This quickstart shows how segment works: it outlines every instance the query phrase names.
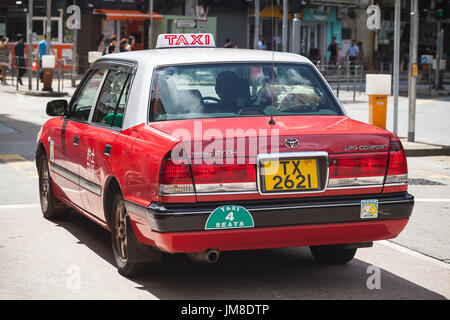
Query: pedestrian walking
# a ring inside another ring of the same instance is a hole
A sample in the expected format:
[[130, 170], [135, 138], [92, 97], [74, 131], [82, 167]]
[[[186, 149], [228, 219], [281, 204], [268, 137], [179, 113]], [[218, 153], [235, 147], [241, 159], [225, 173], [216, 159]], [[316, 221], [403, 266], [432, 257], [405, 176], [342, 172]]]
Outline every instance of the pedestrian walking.
[[108, 44], [107, 50], [107, 54], [115, 53], [117, 44], [117, 39], [116, 35], [112, 35], [110, 39], [109, 46]]
[[354, 63], [357, 59], [359, 51], [358, 45], [356, 44], [356, 40], [353, 39], [351, 42], [351, 46], [349, 48], [347, 52], [348, 59], [350, 63]]
[[96, 43], [95, 44], [95, 48], [93, 48], [97, 51], [102, 52], [103, 55], [105, 51], [105, 39], [106, 39], [104, 34], [101, 34]]
[[[47, 41], [44, 39], [38, 43], [38, 48], [36, 56], [37, 56], [38, 61], [40, 69], [40, 79], [42, 83], [43, 81], [43, 76], [42, 61], [42, 57], [47, 54], [46, 50], [47, 46]], [[50, 41], [49, 49], [50, 47], [51, 53], [47, 53], [49, 54], [54, 53], [52, 54], [56, 56], [56, 52], [52, 49], [52, 45]]]
[[26, 67], [25, 50], [24, 36], [22, 34], [18, 34], [17, 37], [17, 42], [14, 47], [15, 61], [16, 66], [18, 69], [18, 76], [17, 80], [20, 85], [23, 85], [22, 78], [26, 71]]
[[227, 42], [225, 43], [224, 48], [232, 48], [233, 46], [231, 39], [232, 38], [227, 38], [225, 41]]
[[335, 66], [337, 62], [338, 47], [338, 43], [336, 41], [336, 37], [332, 37], [332, 41], [330, 45], [328, 46], [328, 50], [326, 50], [330, 52], [329, 64], [333, 66]]
[[258, 46], [257, 49], [259, 50], [263, 50], [265, 49], [264, 42], [263, 43], [264, 39], [263, 36], [259, 36]]
[[119, 44], [119, 52], [125, 52], [130, 51], [127, 49], [129, 44], [128, 42], [128, 39], [126, 38], [122, 38], [122, 39]]
[[6, 81], [6, 77], [7, 69], [9, 65], [9, 60], [10, 50], [8, 44], [9, 40], [8, 38], [3, 36], [4, 35], [0, 35], [0, 65], [2, 77], [1, 81], [3, 86], [4, 85], [9, 85]]
[[131, 35], [129, 35], [128, 40], [127, 52], [128, 51], [134, 51], [135, 39], [135, 37]]

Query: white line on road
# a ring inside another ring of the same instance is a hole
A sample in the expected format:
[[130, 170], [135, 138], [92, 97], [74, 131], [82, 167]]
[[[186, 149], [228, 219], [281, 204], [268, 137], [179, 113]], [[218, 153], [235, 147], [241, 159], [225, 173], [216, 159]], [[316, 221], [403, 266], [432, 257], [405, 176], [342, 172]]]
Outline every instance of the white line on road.
[[15, 209], [27, 208], [31, 208], [40, 207], [40, 204], [38, 203], [27, 203], [23, 204], [12, 204], [0, 205], [0, 210]]
[[415, 198], [414, 201], [417, 202], [450, 202], [450, 199], [438, 199], [440, 198], [432, 199], [421, 199]]
[[378, 243], [388, 246], [396, 250], [407, 254], [427, 261], [437, 265], [443, 268], [448, 269], [450, 270], [450, 264], [444, 262], [440, 260], [411, 249], [395, 243], [389, 240], [380, 240], [382, 241], [378, 241]]

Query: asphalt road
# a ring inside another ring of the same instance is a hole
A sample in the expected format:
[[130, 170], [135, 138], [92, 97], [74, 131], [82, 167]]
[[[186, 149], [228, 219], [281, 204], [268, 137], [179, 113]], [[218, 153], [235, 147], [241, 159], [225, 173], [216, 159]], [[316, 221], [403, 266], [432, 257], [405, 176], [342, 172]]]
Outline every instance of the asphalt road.
[[184, 255], [165, 255], [163, 261], [150, 267], [147, 274], [133, 279], [126, 279], [118, 274], [113, 263], [109, 233], [81, 215], [73, 212], [64, 219], [53, 222], [43, 219], [38, 202], [37, 177], [33, 159], [36, 136], [40, 126], [47, 118], [44, 114], [46, 99], [0, 92], [0, 214], [0, 299], [259, 299], [450, 299], [450, 185], [450, 157], [408, 158], [411, 182], [410, 191], [417, 199], [412, 218], [404, 231], [396, 240], [376, 242], [372, 248], [358, 250], [355, 259], [343, 266], [324, 266], [316, 264], [307, 248], [291, 248], [224, 253], [218, 263], [210, 265], [195, 264]]

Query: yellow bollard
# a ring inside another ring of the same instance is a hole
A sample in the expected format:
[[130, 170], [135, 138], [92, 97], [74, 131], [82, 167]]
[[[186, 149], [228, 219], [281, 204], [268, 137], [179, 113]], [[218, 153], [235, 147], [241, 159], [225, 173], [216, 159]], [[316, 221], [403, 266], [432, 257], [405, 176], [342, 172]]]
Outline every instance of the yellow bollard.
[[369, 95], [369, 124], [385, 129], [386, 127], [387, 105], [387, 95]]
[[387, 106], [387, 98], [391, 91], [391, 75], [377, 74], [366, 74], [366, 93], [369, 97], [369, 124], [385, 129], [386, 128]]

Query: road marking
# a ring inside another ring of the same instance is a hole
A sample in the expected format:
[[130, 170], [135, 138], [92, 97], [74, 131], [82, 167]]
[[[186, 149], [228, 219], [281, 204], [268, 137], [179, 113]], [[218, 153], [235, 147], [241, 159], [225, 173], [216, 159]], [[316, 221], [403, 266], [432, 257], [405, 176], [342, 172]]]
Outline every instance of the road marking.
[[417, 202], [450, 202], [450, 199], [442, 199], [438, 198], [434, 199], [421, 199], [415, 198], [414, 201]]
[[443, 268], [450, 270], [450, 264], [442, 261], [438, 259], [422, 253], [418, 251], [413, 250], [393, 242], [389, 240], [382, 240], [380, 241], [376, 241], [379, 243], [387, 246], [396, 250], [421, 259], [437, 265]]
[[24, 204], [10, 204], [0, 205], [0, 210], [16, 209], [29, 208], [35, 208], [40, 207], [40, 203], [26, 203]]
[[417, 99], [416, 102], [417, 104], [421, 104], [435, 102], [440, 101], [442, 100], [436, 99]]
[[34, 179], [38, 178], [37, 170], [35, 165], [33, 161], [30, 161], [18, 154], [8, 154], [4, 155], [0, 155], [0, 160], [2, 160], [7, 164], [11, 166], [15, 169], [22, 175], [30, 179]]

